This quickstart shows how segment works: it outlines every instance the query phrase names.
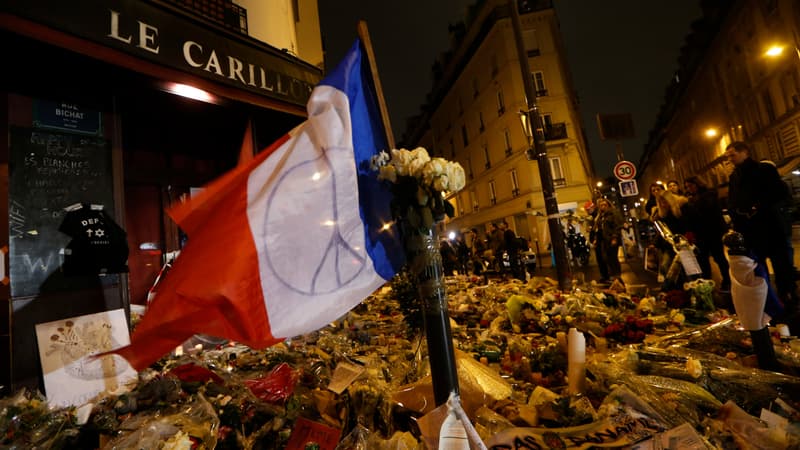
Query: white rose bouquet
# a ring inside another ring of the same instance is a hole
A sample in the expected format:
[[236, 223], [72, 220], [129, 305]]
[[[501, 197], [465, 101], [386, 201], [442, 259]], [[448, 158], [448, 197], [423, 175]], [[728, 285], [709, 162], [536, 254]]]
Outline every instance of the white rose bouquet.
[[394, 200], [391, 208], [396, 218], [403, 218], [413, 227], [424, 233], [431, 229], [435, 222], [444, 218], [445, 214], [452, 217], [454, 211], [451, 204], [443, 199], [443, 194], [461, 190], [465, 184], [465, 172], [461, 165], [439, 157], [431, 158], [426, 149], [419, 147], [413, 150], [401, 149], [393, 149], [388, 153], [384, 151], [374, 156], [371, 162], [371, 168], [379, 173], [378, 179], [393, 183]]

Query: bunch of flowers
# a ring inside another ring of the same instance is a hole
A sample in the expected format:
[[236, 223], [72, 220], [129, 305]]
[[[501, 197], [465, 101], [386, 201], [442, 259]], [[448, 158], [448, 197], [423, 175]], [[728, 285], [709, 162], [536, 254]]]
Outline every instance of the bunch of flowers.
[[618, 322], [608, 325], [603, 332], [603, 336], [609, 339], [625, 344], [633, 344], [643, 342], [647, 334], [653, 333], [654, 329], [654, 320], [641, 318], [633, 315], [629, 315], [624, 322]]
[[392, 205], [393, 214], [397, 218], [403, 218], [413, 227], [424, 233], [431, 229], [435, 222], [444, 218], [445, 214], [453, 216], [453, 206], [443, 198], [443, 193], [456, 192], [465, 186], [465, 172], [460, 164], [438, 157], [431, 158], [426, 149], [419, 147], [413, 150], [401, 149], [393, 149], [388, 153], [383, 151], [373, 157], [371, 163], [371, 168], [379, 173], [378, 179], [392, 182], [394, 197]]

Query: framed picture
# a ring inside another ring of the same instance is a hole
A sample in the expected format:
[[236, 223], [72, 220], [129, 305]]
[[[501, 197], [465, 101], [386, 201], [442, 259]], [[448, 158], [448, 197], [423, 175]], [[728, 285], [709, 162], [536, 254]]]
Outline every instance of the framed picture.
[[621, 196], [624, 197], [636, 196], [639, 194], [638, 187], [636, 180], [628, 180], [624, 181], [619, 181], [619, 191]]

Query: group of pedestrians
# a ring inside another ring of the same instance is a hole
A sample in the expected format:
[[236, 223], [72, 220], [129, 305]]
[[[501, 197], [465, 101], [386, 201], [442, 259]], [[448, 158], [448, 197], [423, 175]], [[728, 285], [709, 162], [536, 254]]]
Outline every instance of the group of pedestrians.
[[[712, 279], [711, 258], [718, 267], [721, 277], [720, 292], [729, 292], [731, 285], [729, 266], [722, 243], [724, 234], [730, 229], [742, 234], [745, 244], [755, 258], [763, 265], [769, 260], [773, 269], [775, 290], [783, 311], [775, 320], [790, 323], [790, 329], [800, 331], [798, 312], [797, 273], [793, 263], [793, 249], [791, 241], [791, 212], [793, 201], [790, 189], [780, 176], [774, 164], [769, 161], [756, 161], [752, 156], [750, 147], [745, 142], [733, 142], [727, 147], [725, 155], [734, 168], [729, 180], [727, 204], [722, 203], [715, 189], [708, 187], [697, 175], [685, 178], [682, 191], [677, 181], [668, 181], [666, 188], [661, 184], [650, 185], [650, 198], [646, 205], [651, 220], [663, 222], [674, 234], [681, 234], [696, 247], [696, 255], [704, 278]], [[674, 253], [669, 244], [658, 238], [652, 244], [662, 256], [659, 266], [659, 279], [667, 284], [661, 288], [675, 288], [663, 277]], [[729, 224], [723, 213], [725, 206], [728, 212]]]
[[[651, 221], [658, 221], [665, 225], [672, 233], [684, 236], [696, 249], [697, 259], [704, 279], [712, 279], [712, 268], [709, 260], [713, 258], [719, 269], [721, 277], [720, 291], [725, 292], [730, 291], [730, 279], [728, 263], [723, 251], [722, 238], [727, 229], [722, 207], [716, 191], [708, 187], [697, 176], [690, 176], [684, 182], [683, 192], [676, 180], [669, 181], [666, 188], [660, 184], [650, 185], [650, 198], [647, 204]], [[680, 280], [667, 278], [667, 271], [675, 255], [672, 245], [658, 235], [650, 246], [659, 252], [658, 277], [663, 289], [673, 289], [679, 287]]]
[[[485, 241], [479, 234], [477, 228], [473, 228], [465, 233], [457, 235], [454, 240], [442, 239], [440, 243], [440, 252], [442, 257], [445, 273], [473, 274], [478, 275], [489, 269], [498, 273], [508, 273], [513, 277], [524, 281], [526, 268], [523, 263], [522, 254], [530, 250], [527, 240], [517, 236], [515, 232], [510, 229], [506, 220], [496, 224], [491, 223], [487, 232]], [[504, 254], [510, 264], [507, 270], [504, 263]]]

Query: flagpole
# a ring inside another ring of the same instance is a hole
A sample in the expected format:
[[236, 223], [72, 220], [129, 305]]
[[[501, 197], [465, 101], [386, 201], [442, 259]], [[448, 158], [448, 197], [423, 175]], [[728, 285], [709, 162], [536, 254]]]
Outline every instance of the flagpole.
[[[371, 79], [375, 90], [376, 98], [387, 141], [389, 149], [395, 148], [395, 142], [388, 112], [379, 76], [376, 62], [366, 21], [360, 20], [357, 27], [358, 34], [367, 58], [370, 70]], [[378, 150], [389, 150], [387, 149], [375, 149]]]
[[[439, 236], [435, 223], [424, 235], [419, 234], [406, 224], [400, 226], [410, 270], [416, 282], [423, 315], [435, 402], [437, 406], [447, 403], [452, 394], [460, 394], [455, 358], [455, 350], [452, 338], [445, 287], [443, 266], [438, 244]], [[376, 99], [384, 126], [389, 147], [394, 149], [394, 140], [373, 51], [366, 22], [359, 20], [358, 31], [369, 65], [376, 95]]]

